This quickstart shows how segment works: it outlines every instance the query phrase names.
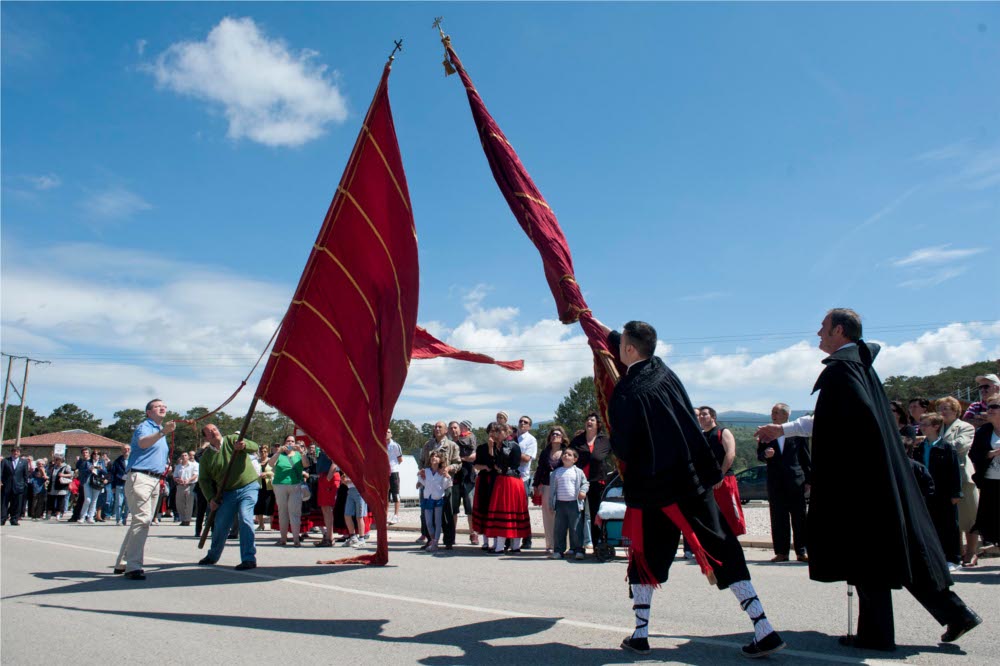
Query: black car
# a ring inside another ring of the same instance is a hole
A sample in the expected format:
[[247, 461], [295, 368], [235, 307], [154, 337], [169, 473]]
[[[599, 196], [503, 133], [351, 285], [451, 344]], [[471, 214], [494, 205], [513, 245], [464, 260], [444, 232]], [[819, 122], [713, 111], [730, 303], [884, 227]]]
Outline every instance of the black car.
[[742, 504], [746, 504], [752, 500], [768, 500], [767, 485], [767, 465], [759, 465], [747, 469], [740, 472], [735, 475], [737, 480], [739, 496]]

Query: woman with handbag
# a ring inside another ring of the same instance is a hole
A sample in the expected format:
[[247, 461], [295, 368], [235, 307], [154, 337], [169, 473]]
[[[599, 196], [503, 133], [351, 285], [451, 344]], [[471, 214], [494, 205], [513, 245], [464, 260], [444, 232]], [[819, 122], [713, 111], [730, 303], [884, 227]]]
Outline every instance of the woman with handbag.
[[561, 426], [555, 426], [549, 430], [546, 440], [547, 446], [539, 456], [538, 463], [532, 484], [534, 491], [532, 504], [541, 506], [546, 547], [545, 551], [546, 555], [553, 553], [554, 541], [555, 509], [551, 507], [550, 496], [550, 480], [552, 472], [562, 465], [562, 452], [566, 447], [568, 443], [565, 431]]
[[291, 530], [294, 547], [300, 547], [300, 523], [302, 506], [303, 458], [293, 435], [289, 435], [284, 442], [265, 463], [273, 468], [272, 487], [278, 508], [279, 524], [279, 539], [276, 545], [283, 546], [287, 545], [287, 532]]
[[54, 454], [48, 472], [49, 481], [48, 504], [49, 518], [61, 519], [68, 510], [68, 504], [70, 493], [70, 485], [73, 480], [73, 472], [70, 466], [65, 464], [63, 456], [59, 454]]

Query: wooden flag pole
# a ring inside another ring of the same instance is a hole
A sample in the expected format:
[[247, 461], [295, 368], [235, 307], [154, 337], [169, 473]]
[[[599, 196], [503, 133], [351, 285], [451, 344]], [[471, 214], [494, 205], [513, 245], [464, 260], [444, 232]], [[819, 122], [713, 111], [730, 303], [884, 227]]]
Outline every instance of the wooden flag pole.
[[[234, 451], [232, 456], [227, 466], [221, 482], [218, 487], [212, 501], [217, 504], [221, 502], [225, 487], [228, 482], [231, 475], [238, 452]], [[216, 516], [216, 509], [210, 509], [205, 521], [198, 545], [198, 549], [203, 549], [205, 545], [208, 535]], [[259, 398], [255, 395], [250, 405], [247, 413], [244, 419], [240, 433], [240, 437], [238, 441], [242, 441], [245, 437], [247, 432]]]

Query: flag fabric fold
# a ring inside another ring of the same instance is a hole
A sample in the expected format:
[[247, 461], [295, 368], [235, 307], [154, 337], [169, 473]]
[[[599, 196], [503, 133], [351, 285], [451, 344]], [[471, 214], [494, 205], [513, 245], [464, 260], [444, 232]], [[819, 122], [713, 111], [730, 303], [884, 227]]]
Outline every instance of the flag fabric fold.
[[394, 406], [404, 385], [414, 343], [419, 293], [417, 242], [412, 210], [388, 96], [391, 61], [385, 67], [366, 117], [264, 370], [256, 395], [291, 418], [344, 470], [371, 508], [378, 533], [376, 553], [341, 561], [384, 565], [388, 559], [386, 527], [389, 471], [385, 437]]
[[449, 37], [443, 36], [443, 41], [448, 58], [463, 82], [483, 149], [496, 182], [516, 219], [540, 254], [546, 278], [555, 301], [560, 321], [565, 324], [579, 322], [585, 333], [594, 356], [594, 375], [599, 408], [606, 425], [608, 401], [622, 370], [617, 359], [617, 350], [609, 349], [603, 330], [595, 320], [583, 297], [575, 276], [571, 254], [564, 234], [554, 213], [522, 164], [513, 147], [488, 111], [472, 81], [453, 48]]
[[524, 360], [504, 361], [498, 361], [487, 355], [458, 349], [450, 346], [437, 339], [421, 327], [416, 326], [412, 351], [412, 359], [428, 359], [440, 357], [446, 357], [471, 362], [487, 364], [494, 364], [509, 370], [516, 371], [523, 370]]

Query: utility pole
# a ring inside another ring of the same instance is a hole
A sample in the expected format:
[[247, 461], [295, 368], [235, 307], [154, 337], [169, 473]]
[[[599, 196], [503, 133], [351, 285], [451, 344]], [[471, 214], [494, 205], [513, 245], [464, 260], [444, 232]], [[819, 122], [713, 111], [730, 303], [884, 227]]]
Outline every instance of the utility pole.
[[3, 394], [2, 413], [0, 413], [0, 440], [2, 440], [4, 430], [6, 422], [6, 413], [8, 402], [8, 390], [10, 386], [10, 380], [13, 361], [15, 357], [9, 356], [6, 378]]
[[30, 365], [31, 363], [40, 364], [48, 364], [50, 361], [43, 361], [25, 357], [25, 370], [22, 388], [20, 393], [21, 399], [21, 404], [19, 412], [18, 424], [15, 442], [15, 447], [19, 447], [20, 445], [24, 411], [26, 400], [26, 392]]

